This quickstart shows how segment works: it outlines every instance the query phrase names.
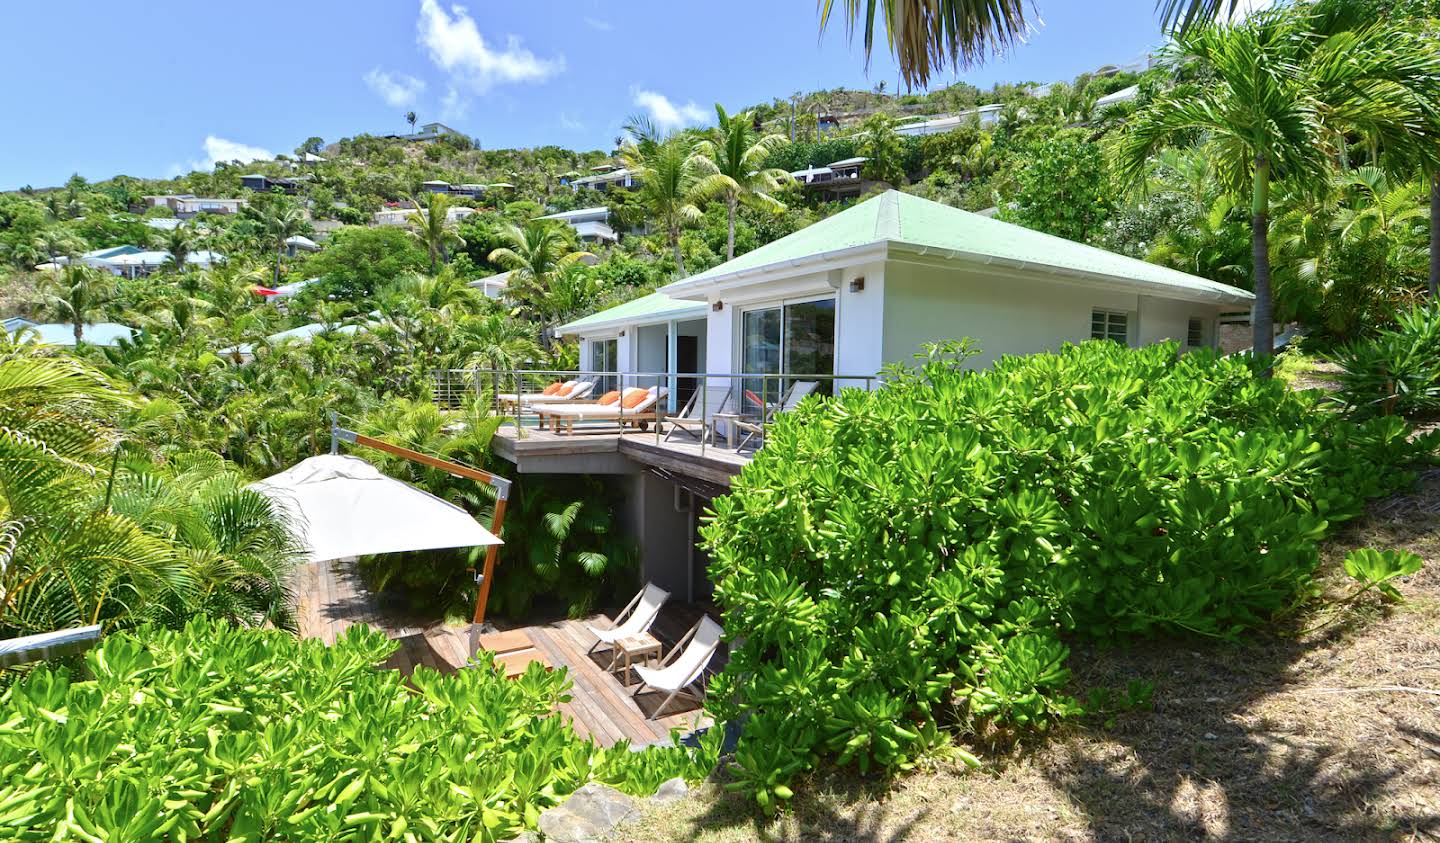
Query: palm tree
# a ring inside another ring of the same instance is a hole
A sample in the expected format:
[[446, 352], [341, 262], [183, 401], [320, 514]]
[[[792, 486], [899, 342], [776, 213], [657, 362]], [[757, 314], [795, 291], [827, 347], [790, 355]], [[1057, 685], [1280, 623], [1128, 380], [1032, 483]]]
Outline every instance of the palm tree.
[[699, 218], [701, 214], [695, 203], [699, 172], [693, 145], [684, 135], [659, 136], [649, 121], [642, 118], [626, 125], [632, 137], [621, 149], [621, 158], [640, 182], [635, 196], [637, 204], [645, 209], [650, 218], [658, 222], [674, 255], [680, 275], [686, 275], [680, 244], [681, 233], [686, 224]]
[[771, 151], [785, 143], [783, 136], [774, 133], [757, 138], [751, 112], [742, 112], [730, 117], [720, 104], [716, 104], [717, 126], [695, 147], [696, 160], [701, 177], [694, 189], [697, 195], [709, 198], [720, 198], [725, 202], [728, 220], [726, 259], [734, 259], [735, 222], [738, 205], [742, 202], [781, 211], [786, 205], [770, 194], [792, 180], [787, 171], [777, 168], [766, 168], [764, 164]]
[[[873, 49], [878, 18], [883, 17], [886, 40], [899, 65], [902, 79], [908, 88], [922, 87], [949, 65], [964, 67], [1015, 44], [1028, 30], [1024, 0], [843, 0], [842, 7], [847, 33], [852, 36], [857, 28], [862, 31], [867, 69]], [[1242, 0], [1157, 0], [1163, 28], [1177, 27], [1183, 32], [1206, 21], [1232, 16]], [[820, 0], [820, 27], [822, 35], [836, 6], [835, 0]]]
[[[505, 294], [516, 304], [516, 312], [541, 320], [541, 303], [547, 294], [553, 279], [566, 268], [594, 255], [585, 251], [572, 250], [560, 226], [547, 224], [542, 221], [533, 221], [522, 227], [511, 225], [502, 232], [502, 238], [508, 245], [491, 251], [488, 261], [505, 267], [512, 272]], [[547, 328], [542, 325], [542, 340], [548, 344]]]
[[82, 343], [84, 326], [104, 319], [106, 305], [113, 296], [114, 284], [112, 276], [105, 272], [83, 264], [73, 263], [64, 267], [62, 275], [46, 286], [46, 303], [58, 317], [71, 324], [76, 345]]
[[[448, 212], [451, 205], [450, 197], [443, 193], [429, 193], [424, 207], [416, 213], [420, 224], [411, 228], [411, 234], [428, 249], [430, 260], [430, 271], [432, 275], [436, 273], [440, 264], [449, 263], [449, 247], [454, 246], [464, 246], [465, 242], [456, 231], [456, 223], [449, 218]], [[421, 204], [418, 200], [414, 200], [418, 209]]]
[[177, 272], [183, 273], [186, 269], [188, 256], [195, 250], [198, 244], [194, 235], [186, 226], [182, 225], [171, 229], [163, 235], [162, 244], [169, 255], [169, 262]]
[[417, 120], [416, 112], [412, 111], [407, 111], [404, 116], [406, 121], [409, 125], [412, 133], [413, 133]]
[[895, 130], [893, 118], [886, 114], [878, 112], [867, 117], [862, 126], [863, 137], [857, 150], [859, 154], [869, 159], [864, 165], [867, 178], [886, 183], [896, 187], [903, 184], [905, 177], [902, 158], [903, 148], [901, 137]]
[[280, 286], [281, 264], [284, 254], [286, 240], [300, 233], [304, 226], [303, 212], [296, 206], [287, 202], [269, 203], [257, 216], [265, 235], [265, 239], [275, 245], [275, 259], [272, 286]]
[[1249, 192], [1255, 302], [1252, 318], [1256, 358], [1268, 361], [1273, 337], [1273, 307], [1269, 245], [1270, 186], [1276, 177], [1306, 180], [1326, 179], [1347, 131], [1360, 133], [1377, 145], [1413, 149], [1419, 146], [1440, 147], [1440, 126], [1429, 118], [1440, 101], [1440, 55], [1416, 33], [1382, 23], [1357, 29], [1331, 28], [1337, 22], [1308, 7], [1258, 14], [1237, 25], [1202, 25], [1178, 37], [1168, 52], [1176, 61], [1195, 62], [1206, 76], [1204, 83], [1181, 83], [1136, 113], [1120, 142], [1121, 170], [1134, 182], [1143, 179], [1150, 155], [1200, 134], [1225, 182]]

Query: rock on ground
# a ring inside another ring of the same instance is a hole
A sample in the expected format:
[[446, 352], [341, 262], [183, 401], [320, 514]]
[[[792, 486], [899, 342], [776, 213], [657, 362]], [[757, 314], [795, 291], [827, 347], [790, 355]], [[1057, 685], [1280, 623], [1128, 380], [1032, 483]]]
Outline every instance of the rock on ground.
[[612, 828], [622, 822], [635, 817], [638, 813], [636, 802], [633, 798], [605, 785], [592, 782], [576, 790], [565, 802], [540, 814], [538, 825], [548, 843], [597, 843], [605, 838]]

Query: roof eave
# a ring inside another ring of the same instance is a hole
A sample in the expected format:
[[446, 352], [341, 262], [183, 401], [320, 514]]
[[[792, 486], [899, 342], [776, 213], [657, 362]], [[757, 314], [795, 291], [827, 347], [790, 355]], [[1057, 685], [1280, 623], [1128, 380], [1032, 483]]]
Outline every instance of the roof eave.
[[1254, 301], [1253, 293], [1235, 288], [1233, 294], [1225, 290], [1193, 290], [1144, 279], [1132, 278], [980, 253], [895, 241], [890, 244], [893, 249], [920, 256], [932, 255], [943, 258], [991, 266], [1002, 266], [1035, 274], [1064, 276], [1110, 286], [1147, 290], [1167, 298], [1209, 304], [1250, 305]]
[[676, 321], [684, 321], [704, 317], [706, 312], [703, 305], [696, 306], [663, 314], [650, 314], [642, 316], [618, 318], [584, 324], [584, 320], [580, 320], [560, 326], [555, 330], [558, 336], [579, 336], [605, 332], [630, 327], [644, 327]]
[[769, 263], [708, 277], [699, 277], [677, 281], [658, 289], [672, 298], [706, 301], [709, 293], [760, 280], [775, 280], [808, 271], [833, 268], [832, 264], [849, 265], [886, 256], [888, 240], [877, 241]]

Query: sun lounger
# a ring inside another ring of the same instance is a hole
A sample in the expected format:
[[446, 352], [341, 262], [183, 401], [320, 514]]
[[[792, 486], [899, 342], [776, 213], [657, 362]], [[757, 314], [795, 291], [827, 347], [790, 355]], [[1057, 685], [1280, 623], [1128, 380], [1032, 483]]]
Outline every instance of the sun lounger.
[[542, 392], [520, 394], [510, 393], [502, 393], [497, 396], [503, 411], [510, 412], [516, 409], [538, 405], [558, 403], [583, 399], [592, 391], [595, 385], [593, 381], [572, 380], [563, 383], [559, 390], [550, 394]]
[[622, 639], [646, 633], [654, 622], [661, 608], [669, 596], [668, 592], [652, 584], [648, 583], [616, 617], [614, 624], [611, 629], [603, 629], [589, 624], [585, 626], [597, 639], [588, 652], [592, 653], [602, 644], [610, 646], [613, 651], [615, 642]]
[[573, 435], [575, 421], [600, 421], [613, 420], [622, 427], [635, 426], [643, 429], [650, 421], [658, 421], [656, 405], [667, 396], [668, 392], [665, 388], [650, 387], [641, 398], [637, 393], [638, 388], [628, 388], [614, 403], [588, 403], [571, 406], [543, 406], [534, 408], [544, 421], [548, 419], [556, 433], [560, 433], [563, 426], [567, 435]]
[[641, 681], [632, 696], [637, 695], [647, 687], [669, 694], [648, 717], [652, 719], [660, 717], [663, 710], [681, 693], [686, 693], [698, 703], [703, 703], [703, 692], [686, 691], [700, 680], [718, 648], [723, 634], [723, 628], [708, 617], [702, 617], [661, 662], [657, 669], [638, 665], [633, 669]]

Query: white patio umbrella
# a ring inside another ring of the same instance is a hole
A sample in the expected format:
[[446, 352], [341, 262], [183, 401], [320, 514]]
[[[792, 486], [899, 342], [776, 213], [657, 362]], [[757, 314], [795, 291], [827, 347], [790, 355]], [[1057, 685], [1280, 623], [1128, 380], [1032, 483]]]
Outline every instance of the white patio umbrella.
[[502, 541], [460, 508], [433, 495], [383, 474], [363, 459], [346, 455], [323, 455], [307, 459], [284, 471], [250, 486], [268, 497], [291, 518], [291, 527], [307, 551], [309, 561], [324, 561], [361, 555], [457, 547], [500, 545]]

